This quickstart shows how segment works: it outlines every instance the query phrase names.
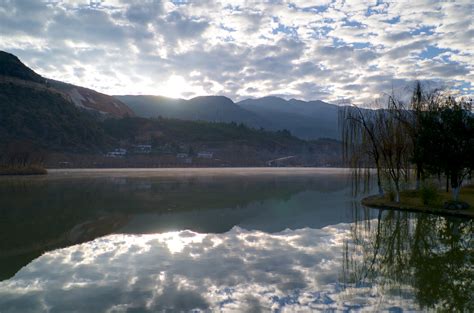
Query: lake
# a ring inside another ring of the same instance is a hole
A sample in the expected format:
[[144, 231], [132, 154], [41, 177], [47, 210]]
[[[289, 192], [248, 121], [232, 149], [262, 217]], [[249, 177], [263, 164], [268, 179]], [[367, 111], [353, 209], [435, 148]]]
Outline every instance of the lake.
[[0, 312], [202, 312], [219, 311], [230, 312], [345, 311], [474, 311], [474, 220], [424, 214], [364, 208], [351, 193], [350, 171], [340, 169], [249, 169], [224, 169], [98, 170], [52, 170], [44, 177], [0, 177]]

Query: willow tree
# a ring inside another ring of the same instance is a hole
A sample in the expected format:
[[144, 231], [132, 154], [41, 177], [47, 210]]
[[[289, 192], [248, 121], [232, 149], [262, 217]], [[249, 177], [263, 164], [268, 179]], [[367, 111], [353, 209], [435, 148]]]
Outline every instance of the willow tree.
[[401, 181], [408, 180], [410, 167], [409, 157], [412, 145], [407, 135], [404, 120], [398, 118], [401, 104], [394, 96], [389, 96], [386, 108], [374, 110], [364, 109], [354, 106], [341, 109], [339, 118], [342, 129], [343, 155], [345, 163], [353, 169], [356, 186], [362, 178], [365, 184], [370, 180], [370, 167], [376, 169], [378, 191], [380, 195], [384, 195], [383, 178], [387, 181], [389, 186], [394, 187], [394, 197], [396, 202], [400, 201]]
[[411, 163], [411, 157], [413, 154], [413, 142], [407, 134], [407, 129], [406, 124], [403, 119], [397, 118], [405, 111], [400, 112], [400, 107], [404, 107], [400, 103], [401, 101], [391, 95], [388, 100], [388, 108], [385, 110], [380, 110], [379, 117], [377, 120], [378, 124], [379, 139], [378, 143], [381, 154], [382, 166], [382, 170], [389, 179], [389, 183], [393, 184], [395, 195], [395, 201], [400, 203], [401, 182], [409, 182]]
[[339, 112], [339, 124], [342, 128], [343, 156], [344, 163], [353, 169], [355, 190], [357, 190], [361, 178], [364, 178], [364, 187], [370, 183], [370, 168], [376, 167], [377, 183], [378, 191], [380, 195], [384, 194], [382, 186], [380, 154], [380, 148], [378, 144], [377, 111], [362, 109], [354, 105], [349, 107], [343, 107]]

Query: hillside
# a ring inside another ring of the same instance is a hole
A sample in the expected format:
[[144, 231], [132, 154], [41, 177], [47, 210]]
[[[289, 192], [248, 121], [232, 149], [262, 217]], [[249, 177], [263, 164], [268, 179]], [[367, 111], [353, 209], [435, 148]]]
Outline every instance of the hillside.
[[98, 151], [110, 141], [105, 135], [99, 122], [92, 112], [84, 110], [73, 104], [68, 95], [61, 91], [52, 87], [48, 80], [39, 75], [26, 66], [14, 55], [0, 51], [1, 74], [0, 79], [0, 147], [5, 147], [13, 142], [30, 144], [37, 149], [69, 151], [73, 152], [90, 151]]
[[320, 101], [313, 101], [307, 102], [292, 99], [288, 101], [277, 97], [268, 97], [257, 99], [249, 99], [236, 103], [225, 97], [212, 96], [198, 97], [187, 100], [181, 99], [174, 99], [158, 96], [115, 96], [126, 104], [140, 117], [161, 117], [195, 120], [243, 123], [252, 127], [270, 130], [281, 130], [286, 129], [301, 139], [334, 138], [339, 138], [337, 123], [337, 106]]
[[25, 141], [33, 143], [36, 147], [44, 149], [75, 151], [94, 151], [105, 144], [106, 138], [98, 121], [90, 114], [79, 109], [65, 98], [62, 94], [46, 88], [40, 88], [34, 85], [22, 84], [0, 79], [0, 147], [15, 141]]
[[119, 100], [111, 96], [100, 93], [91, 89], [86, 88], [53, 80], [48, 80], [48, 83], [54, 88], [66, 94], [75, 105], [81, 108], [94, 111], [106, 116], [120, 117], [131, 116], [135, 115], [133, 111], [125, 104]]
[[[290, 165], [337, 166], [341, 165], [340, 151], [341, 145], [339, 141], [329, 139], [312, 141], [306, 141], [293, 136], [287, 131], [268, 131], [261, 129], [250, 128], [243, 124], [231, 123], [222, 123], [199, 121], [188, 121], [164, 118], [151, 119], [134, 117], [136, 118], [110, 119], [104, 121], [104, 130], [110, 136], [117, 139], [123, 147], [133, 148], [141, 144], [149, 144], [151, 150], [139, 160], [144, 166], [154, 158], [154, 165], [166, 164], [175, 166], [177, 164], [195, 166], [203, 165], [210, 166], [286, 166]], [[198, 156], [202, 151], [213, 155], [208, 158]], [[181, 160], [179, 155], [183, 155]], [[190, 163], [186, 163], [188, 159]]]
[[134, 116], [133, 111], [120, 101], [110, 96], [97, 92], [93, 90], [45, 78], [35, 72], [24, 64], [15, 56], [4, 51], [0, 51], [0, 78], [4, 84], [7, 80], [8, 83], [36, 89], [46, 90], [56, 93], [62, 94], [63, 98], [80, 108], [89, 110], [105, 116], [121, 117], [126, 116]]

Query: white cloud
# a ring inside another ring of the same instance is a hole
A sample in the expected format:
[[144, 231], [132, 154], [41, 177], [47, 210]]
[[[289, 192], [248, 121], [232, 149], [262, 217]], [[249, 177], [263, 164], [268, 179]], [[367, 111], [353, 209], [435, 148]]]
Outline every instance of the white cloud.
[[[216, 92], [230, 96], [236, 100], [250, 96], [279, 93], [291, 97], [295, 96], [308, 100], [318, 95], [329, 101], [348, 97], [357, 103], [365, 102], [377, 97], [389, 83], [407, 83], [414, 79], [431, 80], [453, 85], [463, 83], [463, 94], [472, 94], [474, 54], [472, 43], [474, 29], [471, 21], [472, 5], [469, 1], [444, 2], [430, 1], [402, 1], [382, 3], [375, 1], [234, 2], [138, 1], [93, 1], [62, 1], [36, 2], [3, 0], [0, 6], [0, 47], [16, 54], [27, 64], [43, 75], [90, 87], [111, 94], [158, 94], [173, 75], [182, 77], [185, 82], [181, 95], [191, 96]], [[433, 52], [436, 47], [446, 57], [440, 57]], [[376, 76], [384, 76], [384, 81], [373, 81]], [[318, 86], [319, 90], [311, 90], [311, 86]], [[200, 72], [200, 78], [191, 73]]]

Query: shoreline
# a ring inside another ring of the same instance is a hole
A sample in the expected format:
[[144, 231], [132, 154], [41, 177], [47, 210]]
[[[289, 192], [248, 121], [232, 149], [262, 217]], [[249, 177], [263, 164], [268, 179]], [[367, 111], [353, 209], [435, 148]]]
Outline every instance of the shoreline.
[[0, 181], [4, 178], [43, 179], [74, 178], [87, 177], [91, 178], [96, 177], [172, 177], [180, 178], [193, 177], [234, 177], [257, 176], [274, 176], [278, 177], [293, 176], [304, 176], [308, 177], [317, 174], [323, 174], [346, 175], [350, 170], [345, 168], [315, 167], [209, 167], [205, 168], [201, 168], [90, 168], [48, 169], [48, 175], [0, 175]]
[[370, 208], [383, 209], [394, 210], [423, 213], [428, 213], [437, 215], [458, 217], [474, 219], [474, 211], [472, 208], [467, 210], [451, 210], [440, 208], [436, 208], [428, 206], [408, 206], [402, 203], [398, 203], [387, 201], [383, 196], [377, 195], [372, 195], [362, 199], [361, 204]]
[[0, 165], [0, 176], [43, 176], [48, 174], [48, 170], [44, 167], [40, 165], [32, 164], [34, 165], [19, 166], [15, 165], [9, 166]]

